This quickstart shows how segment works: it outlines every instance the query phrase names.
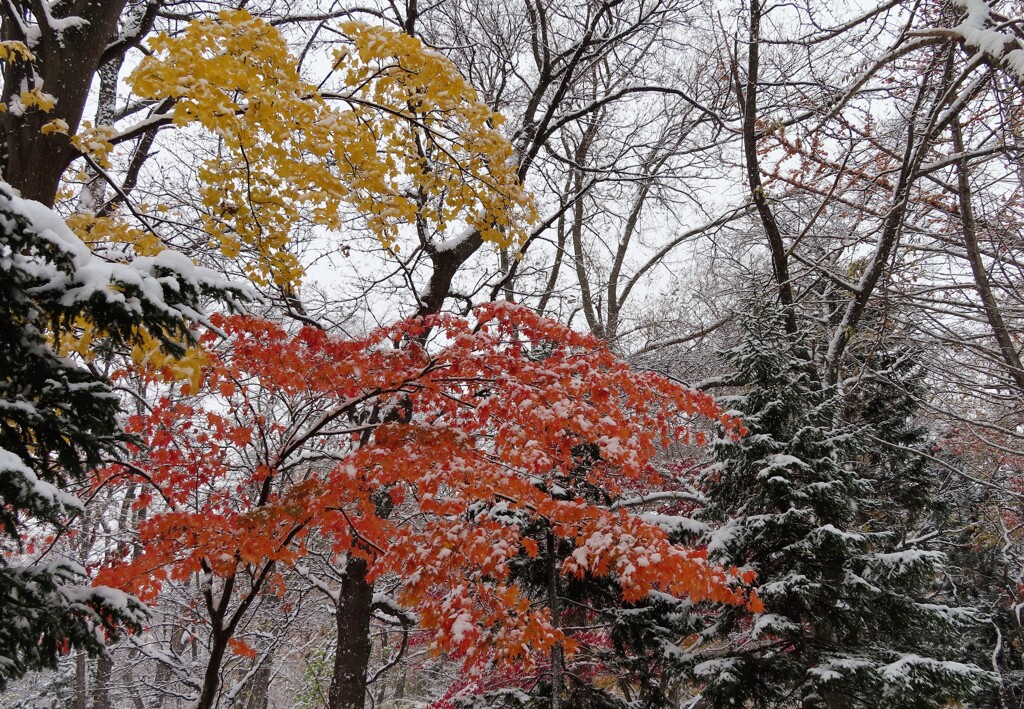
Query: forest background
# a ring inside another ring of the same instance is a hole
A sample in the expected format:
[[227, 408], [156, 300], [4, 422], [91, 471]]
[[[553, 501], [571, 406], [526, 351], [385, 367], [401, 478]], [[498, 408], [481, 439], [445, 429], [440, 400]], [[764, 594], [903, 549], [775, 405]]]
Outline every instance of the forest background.
[[1024, 707], [1022, 607], [1022, 273], [1024, 9], [1018, 2], [893, 0], [878, 4], [585, 0], [446, 0], [379, 3], [167, 0], [4, 0], [0, 7], [4, 91], [1, 109], [0, 491], [5, 552], [0, 569], [0, 704], [5, 706], [140, 707], [864, 707]]

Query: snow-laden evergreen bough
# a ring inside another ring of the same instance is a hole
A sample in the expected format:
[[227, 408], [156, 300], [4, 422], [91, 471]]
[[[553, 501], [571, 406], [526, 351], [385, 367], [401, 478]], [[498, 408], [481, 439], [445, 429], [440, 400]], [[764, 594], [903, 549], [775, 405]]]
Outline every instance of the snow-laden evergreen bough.
[[6, 183], [0, 183], [0, 478], [0, 523], [4, 527], [0, 562], [0, 688], [32, 668], [54, 667], [58, 656], [75, 646], [94, 654], [103, 650], [105, 638], [121, 627], [137, 627], [144, 617], [144, 607], [135, 599], [114, 589], [87, 586], [85, 568], [49, 553], [32, 555], [27, 539], [63, 531], [68, 518], [82, 510], [82, 502], [68, 490], [90, 468], [116, 455], [127, 438], [119, 424], [120, 403], [105, 379], [69, 353], [67, 336], [88, 330], [93, 347], [127, 348], [147, 338], [158, 340], [169, 353], [181, 353], [193, 327], [206, 321], [200, 301], [214, 297], [233, 302], [247, 294], [171, 250], [157, 256], [113, 261], [100, 258], [69, 230], [61, 218], [38, 202], [22, 199]]

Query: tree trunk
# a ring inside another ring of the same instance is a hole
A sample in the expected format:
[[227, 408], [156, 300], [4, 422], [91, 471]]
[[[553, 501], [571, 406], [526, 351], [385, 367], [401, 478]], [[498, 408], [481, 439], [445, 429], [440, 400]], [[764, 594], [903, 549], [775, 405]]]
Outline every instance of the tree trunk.
[[[95, 118], [95, 125], [114, 125], [116, 121], [118, 81], [123, 63], [123, 57], [118, 57], [99, 68], [100, 85], [98, 93], [98, 102]], [[86, 172], [89, 176], [88, 181], [81, 191], [79, 199], [79, 210], [93, 214], [102, 206], [107, 188], [105, 180], [97, 171], [90, 167]]]
[[401, 674], [397, 677], [396, 684], [393, 696], [393, 699], [397, 702], [405, 699], [405, 690], [408, 672], [408, 669], [402, 669]]
[[242, 696], [236, 703], [243, 709], [268, 709], [269, 703], [269, 691], [272, 674], [272, 661], [268, 657], [255, 672], [243, 691]]
[[101, 655], [97, 660], [93, 691], [93, 709], [111, 709], [109, 693], [113, 665], [113, 661], [109, 656]]
[[[978, 238], [977, 225], [974, 215], [970, 182], [968, 158], [964, 157], [957, 161], [958, 194], [964, 241], [977, 292], [982, 301], [983, 309], [1010, 377], [1020, 391], [1024, 393], [1024, 367], [1014, 345], [1013, 339], [993, 290], [982, 256]], [[954, 150], [961, 155], [965, 155], [961, 126], [958, 118], [951, 122]]]
[[1, 167], [3, 179], [19, 190], [23, 197], [53, 206], [62, 173], [77, 154], [67, 135], [55, 132], [44, 135], [40, 129], [55, 118], [66, 121], [69, 135], [78, 131], [93, 77], [101, 62], [107, 46], [117, 35], [118, 21], [128, 0], [105, 0], [101, 2], [61, 3], [54, 8], [55, 20], [66, 20], [71, 15], [82, 18], [83, 23], [55, 29], [43, 22], [35, 42], [24, 35], [17, 18], [11, 17], [12, 5], [8, 3], [0, 12], [3, 21], [0, 39], [21, 41], [30, 44], [37, 60], [31, 63], [7, 62], [3, 75], [4, 91], [3, 100], [20, 91], [22, 86], [35, 87], [56, 98], [54, 108], [48, 112], [32, 109], [20, 113], [8, 111], [0, 114]]
[[343, 578], [336, 610], [336, 619], [338, 636], [333, 675], [328, 697], [328, 709], [364, 709], [367, 684], [367, 670], [370, 658], [369, 625], [373, 591], [372, 585], [367, 581], [367, 563], [361, 559], [350, 558]]
[[79, 652], [75, 658], [75, 694], [74, 709], [86, 709], [87, 705], [87, 686], [86, 681], [87, 677], [87, 660], [85, 652]]
[[[548, 571], [548, 600], [552, 621], [552, 626], [556, 629], [560, 627], [559, 584], [555, 539], [553, 533], [549, 531], [547, 535]], [[550, 660], [551, 682], [551, 709], [560, 709], [562, 705], [563, 681], [562, 675], [563, 667], [563, 646], [559, 643], [551, 648]]]
[[[128, 692], [130, 696], [135, 709], [146, 709], [146, 706], [141, 697], [135, 684], [135, 681], [130, 668], [124, 673], [124, 681]], [[163, 699], [161, 697], [160, 702], [157, 706], [162, 706]]]
[[220, 684], [220, 670], [224, 657], [227, 645], [227, 641], [230, 635], [221, 628], [215, 627], [212, 636], [211, 650], [204, 677], [201, 694], [195, 709], [211, 709], [215, 704]]
[[781, 229], [771, 206], [761, 178], [759, 158], [757, 148], [760, 131], [758, 124], [758, 106], [760, 33], [762, 17], [761, 0], [751, 0], [749, 12], [749, 35], [746, 82], [742, 90], [737, 84], [743, 116], [743, 143], [746, 176], [750, 193], [769, 243], [774, 278], [776, 282], [779, 302], [785, 308], [785, 325], [787, 333], [793, 334], [798, 330], [793, 308], [794, 298], [788, 267], [788, 258]]

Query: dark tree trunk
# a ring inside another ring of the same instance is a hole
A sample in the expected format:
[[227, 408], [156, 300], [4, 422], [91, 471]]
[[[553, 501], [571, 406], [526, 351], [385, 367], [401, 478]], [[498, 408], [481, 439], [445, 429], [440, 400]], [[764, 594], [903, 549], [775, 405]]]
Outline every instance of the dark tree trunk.
[[268, 709], [269, 703], [269, 691], [272, 674], [272, 663], [268, 657], [255, 672], [243, 691], [242, 695], [236, 703], [243, 709]]
[[220, 670], [224, 657], [230, 633], [215, 627], [212, 637], [210, 656], [204, 676], [202, 690], [196, 709], [211, 709], [215, 704], [220, 684]]
[[757, 148], [760, 132], [758, 125], [759, 54], [762, 11], [760, 0], [751, 0], [749, 16], [749, 36], [747, 70], [745, 85], [740, 89], [738, 75], [736, 79], [743, 116], [743, 142], [746, 174], [751, 196], [758, 213], [770, 246], [773, 273], [778, 291], [778, 300], [785, 309], [785, 330], [791, 334], [798, 330], [793, 307], [794, 300], [788, 266], [788, 258], [781, 229], [766, 194], [761, 177]]
[[[127, 690], [130, 696], [135, 709], [146, 709], [146, 706], [141, 697], [135, 684], [134, 678], [130, 669], [125, 672], [124, 679]], [[157, 707], [162, 706], [162, 697]]]
[[401, 673], [397, 678], [393, 698], [395, 701], [405, 700], [405, 691], [408, 672], [406, 669], [402, 669]]
[[[974, 215], [972, 193], [969, 178], [969, 162], [966, 156], [957, 162], [958, 193], [964, 241], [977, 292], [981, 299], [984, 311], [1009, 374], [1020, 391], [1024, 392], [1024, 367], [1014, 344], [1011, 332], [1007, 326], [998, 302], [995, 296], [984, 262], [979, 244], [977, 225]], [[965, 155], [961, 126], [958, 119], [953, 119], [952, 127], [954, 150], [961, 155]]]
[[93, 690], [93, 709], [111, 709], [109, 693], [111, 678], [113, 667], [113, 662], [110, 657], [102, 655], [97, 659]]
[[[275, 568], [275, 562], [268, 562], [253, 578], [250, 589], [239, 597], [237, 606], [232, 613], [228, 613], [231, 600], [235, 590], [237, 577], [233, 574], [225, 577], [219, 600], [215, 601], [211, 582], [207, 583], [203, 590], [212, 628], [210, 655], [204, 675], [202, 689], [196, 709], [210, 709], [215, 705], [221, 682], [221, 670], [228, 644], [235, 632], [239, 623], [260, 593], [265, 581]], [[212, 571], [207, 561], [202, 560], [203, 574], [212, 580]]]
[[[4, 91], [2, 100], [9, 103], [11, 95], [20, 93], [23, 82], [29, 87], [36, 86], [56, 99], [54, 109], [45, 112], [32, 108], [19, 115], [11, 111], [0, 114], [0, 164], [3, 179], [19, 190], [24, 197], [52, 206], [58, 189], [60, 177], [76, 154], [68, 136], [58, 132], [42, 135], [40, 128], [56, 118], [66, 121], [70, 135], [78, 131], [93, 77], [102, 62], [106, 48], [117, 35], [118, 21], [128, 0], [77, 0], [58, 4], [53, 10], [57, 20], [80, 16], [85, 23], [56, 30], [43, 25], [37, 42], [30, 46], [37, 59], [31, 64], [20, 62], [7, 62], [3, 77]], [[1, 5], [2, 39], [29, 42], [20, 30], [18, 18], [12, 16], [24, 3], [12, 2]]]
[[364, 709], [367, 684], [367, 670], [370, 658], [369, 628], [373, 590], [372, 586], [367, 580], [367, 565], [365, 560], [350, 558], [342, 582], [336, 613], [338, 636], [333, 675], [328, 697], [328, 709]]
[[74, 709], [87, 709], [87, 686], [86, 682], [87, 676], [87, 658], [85, 652], [79, 652], [75, 658], [75, 692]]

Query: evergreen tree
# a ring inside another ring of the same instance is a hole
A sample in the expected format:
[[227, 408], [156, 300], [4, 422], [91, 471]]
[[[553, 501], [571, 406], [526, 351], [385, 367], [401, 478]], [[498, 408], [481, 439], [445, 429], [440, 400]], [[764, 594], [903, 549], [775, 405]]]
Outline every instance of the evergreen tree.
[[[844, 420], [857, 431], [864, 444], [858, 447], [858, 461], [871, 493], [858, 512], [862, 529], [885, 535], [889, 549], [943, 550], [942, 574], [933, 593], [945, 603], [983, 609], [977, 616], [982, 622], [969, 624], [945, 652], [954, 659], [984, 667], [993, 667], [993, 649], [1000, 640], [995, 629], [1000, 620], [1001, 599], [981, 589], [998, 589], [1000, 539], [986, 546], [984, 533], [979, 534], [975, 514], [990, 504], [993, 490], [957, 473], [964, 462], [942, 452], [943, 442], [920, 416], [921, 402], [928, 398], [924, 352], [912, 345], [905, 344], [881, 350], [874, 345], [866, 352], [855, 351], [856, 369], [862, 373], [855, 386], [844, 396]], [[971, 707], [1002, 707], [999, 683], [992, 682], [984, 692], [971, 698]], [[1011, 662], [1001, 667], [1003, 689], [1013, 692], [1012, 668], [1020, 663]], [[1014, 653], [1011, 642], [1003, 647]]]
[[[743, 391], [722, 401], [746, 424], [750, 434], [738, 440], [722, 437], [715, 445], [716, 464], [708, 471], [706, 518], [717, 526], [707, 539], [711, 560], [753, 569], [766, 613], [753, 617], [736, 608], [722, 608], [704, 635], [702, 649], [691, 653], [691, 671], [705, 686], [703, 698], [707, 706], [864, 708], [938, 707], [976, 695], [989, 678], [978, 667], [953, 661], [955, 640], [973, 621], [973, 612], [936, 603], [930, 595], [938, 589], [943, 556], [935, 551], [900, 544], [904, 537], [888, 526], [920, 504], [923, 481], [915, 463], [886, 458], [860, 428], [843, 424], [844, 398], [821, 383], [811, 363], [806, 335], [786, 336], [783, 311], [775, 305], [754, 304], [742, 321], [742, 342], [724, 356], [736, 372], [731, 383]], [[881, 427], [905, 442], [917, 435], [906, 422], [906, 402], [866, 402]], [[879, 496], [885, 477], [902, 493]], [[878, 515], [882, 499], [891, 509]]]
[[212, 296], [233, 301], [245, 293], [169, 250], [152, 257], [101, 259], [77, 238], [57, 215], [38, 202], [21, 199], [9, 186], [0, 182], [0, 503], [3, 554], [0, 558], [0, 687], [31, 669], [55, 666], [58, 656], [73, 646], [94, 653], [102, 651], [105, 635], [122, 625], [137, 626], [142, 618], [142, 606], [132, 598], [106, 588], [84, 586], [85, 570], [72, 562], [47, 555], [35, 558], [26, 553], [25, 537], [45, 531], [61, 532], [83, 503], [67, 490], [93, 466], [116, 453], [127, 439], [119, 425], [120, 402], [107, 381], [92, 368], [62, 352], [59, 343], [76, 330], [102, 346], [121, 350], [155, 338], [168, 353], [179, 354], [191, 339], [189, 328], [203, 321], [200, 300]]

